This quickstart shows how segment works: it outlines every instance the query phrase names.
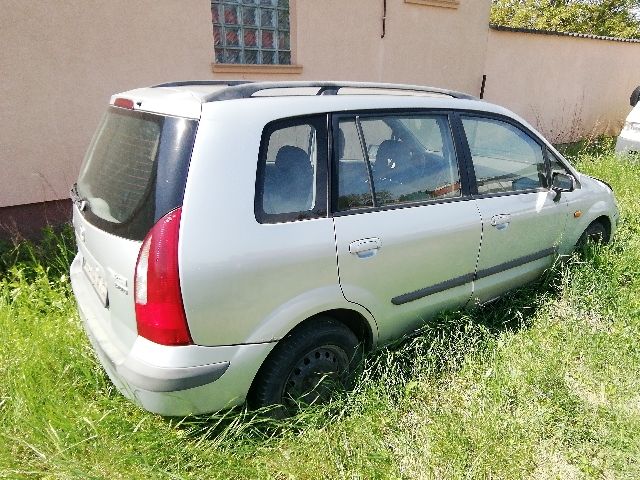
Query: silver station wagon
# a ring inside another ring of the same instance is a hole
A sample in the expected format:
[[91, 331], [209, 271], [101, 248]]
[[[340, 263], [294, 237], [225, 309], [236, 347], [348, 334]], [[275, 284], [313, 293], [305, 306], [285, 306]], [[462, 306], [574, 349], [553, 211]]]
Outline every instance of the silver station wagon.
[[209, 412], [248, 402], [257, 407], [324, 400], [330, 383], [347, 383], [360, 347], [370, 349], [413, 330], [442, 310], [491, 301], [508, 290], [535, 279], [560, 256], [586, 238], [610, 240], [619, 216], [612, 191], [606, 184], [576, 171], [538, 132], [512, 112], [462, 93], [419, 86], [359, 83], [303, 82], [268, 83], [196, 81], [158, 85], [114, 95], [90, 146], [72, 194], [78, 253], [71, 267], [71, 281], [88, 337], [111, 380], [125, 396], [149, 411], [165, 415], [185, 415]]

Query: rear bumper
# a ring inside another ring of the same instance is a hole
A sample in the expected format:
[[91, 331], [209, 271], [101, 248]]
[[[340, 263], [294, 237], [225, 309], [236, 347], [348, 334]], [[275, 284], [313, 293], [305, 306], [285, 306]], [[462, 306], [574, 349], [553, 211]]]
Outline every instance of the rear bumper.
[[159, 345], [138, 336], [128, 351], [122, 351], [118, 343], [113, 341], [113, 332], [101, 313], [102, 306], [81, 268], [81, 260], [78, 255], [71, 266], [71, 282], [78, 306], [78, 310], [88, 337], [101, 363], [109, 377], [121, 393], [148, 411], [168, 416], [181, 416], [211, 412], [243, 403], [249, 388], [260, 366], [276, 343], [208, 347], [196, 345], [174, 347]]

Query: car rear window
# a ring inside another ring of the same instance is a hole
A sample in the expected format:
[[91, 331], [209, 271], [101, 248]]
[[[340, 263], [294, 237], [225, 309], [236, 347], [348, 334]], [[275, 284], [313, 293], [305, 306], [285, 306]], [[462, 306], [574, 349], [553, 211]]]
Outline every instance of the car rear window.
[[96, 133], [85, 158], [77, 184], [77, 194], [88, 203], [83, 214], [88, 221], [108, 232], [134, 240], [141, 240], [159, 218], [182, 203], [187, 170], [198, 121], [182, 118], [159, 115], [111, 107], [105, 116]]

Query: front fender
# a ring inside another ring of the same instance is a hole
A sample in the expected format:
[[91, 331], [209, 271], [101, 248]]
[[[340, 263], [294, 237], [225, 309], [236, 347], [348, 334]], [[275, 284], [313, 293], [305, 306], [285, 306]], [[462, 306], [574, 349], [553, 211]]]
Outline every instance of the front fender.
[[[611, 225], [611, 236], [613, 236], [615, 229], [615, 219], [607, 202], [603, 200], [599, 200], [590, 206], [586, 211], [582, 210], [581, 216], [577, 218], [573, 217], [573, 210], [569, 219], [572, 226], [567, 229], [566, 240], [559, 254], [569, 254], [575, 247], [582, 234], [593, 221], [603, 216], [607, 217]], [[571, 209], [576, 211], [580, 209]]]

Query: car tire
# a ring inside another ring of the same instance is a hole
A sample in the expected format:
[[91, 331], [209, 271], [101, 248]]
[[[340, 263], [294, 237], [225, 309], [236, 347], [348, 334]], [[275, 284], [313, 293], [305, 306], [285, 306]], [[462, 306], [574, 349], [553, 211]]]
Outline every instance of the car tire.
[[579, 239], [577, 245], [579, 248], [583, 248], [590, 242], [600, 244], [604, 244], [608, 243], [608, 236], [607, 229], [601, 221], [596, 220], [589, 225], [585, 230]]
[[309, 321], [296, 328], [275, 347], [257, 374], [249, 396], [249, 405], [254, 408], [276, 406], [267, 412], [275, 418], [284, 418], [295, 413], [300, 405], [326, 402], [335, 391], [348, 389], [351, 385], [353, 373], [360, 361], [360, 351], [358, 339], [349, 328], [332, 318], [322, 316]]

